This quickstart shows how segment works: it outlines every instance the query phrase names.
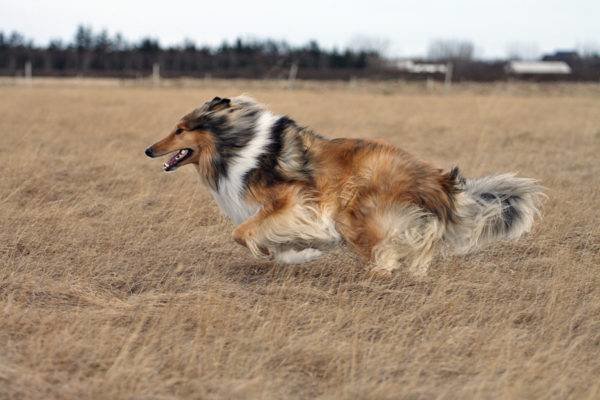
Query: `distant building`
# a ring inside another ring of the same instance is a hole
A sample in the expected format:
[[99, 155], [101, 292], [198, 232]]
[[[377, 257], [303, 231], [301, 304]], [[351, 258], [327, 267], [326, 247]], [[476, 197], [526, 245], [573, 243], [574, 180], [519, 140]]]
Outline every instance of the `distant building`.
[[542, 61], [561, 61], [566, 63], [571, 67], [580, 61], [580, 57], [577, 51], [571, 50], [559, 50], [552, 54], [548, 54], [543, 56]]
[[565, 61], [509, 61], [505, 68], [506, 73], [510, 75], [525, 76], [529, 76], [533, 77], [538, 76], [562, 76], [569, 75], [573, 72], [571, 68]]
[[396, 60], [393, 65], [400, 70], [413, 74], [446, 74], [448, 70], [448, 66], [446, 64], [428, 63], [418, 63], [411, 60]]

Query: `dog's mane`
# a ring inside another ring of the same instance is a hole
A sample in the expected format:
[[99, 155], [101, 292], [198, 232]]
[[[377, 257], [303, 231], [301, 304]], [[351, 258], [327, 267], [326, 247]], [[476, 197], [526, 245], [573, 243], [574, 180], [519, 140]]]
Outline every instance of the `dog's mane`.
[[265, 106], [246, 94], [228, 99], [230, 106], [213, 112], [210, 108], [210, 104], [206, 103], [188, 115], [193, 120], [192, 125], [207, 128], [214, 136], [216, 153], [213, 158], [214, 176], [209, 182], [214, 182], [214, 190], [219, 190], [220, 183], [225, 179], [234, 178], [230, 176], [232, 170], [243, 161], [252, 167], [244, 172], [242, 179], [243, 186], [242, 190], [247, 190], [249, 186], [259, 184], [271, 186], [281, 182], [298, 181], [309, 182], [311, 178], [310, 163], [307, 151], [310, 142], [318, 136], [308, 129], [300, 126], [288, 116], [274, 114]]

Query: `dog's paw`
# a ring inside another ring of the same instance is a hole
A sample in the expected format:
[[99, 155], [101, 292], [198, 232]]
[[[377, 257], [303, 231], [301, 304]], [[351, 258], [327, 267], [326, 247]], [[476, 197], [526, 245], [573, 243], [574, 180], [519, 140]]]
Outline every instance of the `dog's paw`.
[[243, 246], [248, 247], [248, 243], [252, 238], [255, 234], [254, 230], [247, 228], [242, 225], [233, 230], [231, 237], [234, 241]]
[[371, 279], [384, 280], [389, 280], [393, 277], [392, 271], [383, 268], [379, 268], [375, 267], [369, 271], [369, 275]]
[[267, 247], [260, 244], [256, 238], [256, 232], [254, 229], [241, 226], [232, 231], [232, 237], [234, 241], [243, 246], [248, 248], [252, 252], [254, 256], [264, 258], [271, 258], [271, 253]]
[[428, 275], [428, 265], [413, 265], [409, 270], [409, 271], [411, 275], [415, 280], [420, 281], [424, 280]]

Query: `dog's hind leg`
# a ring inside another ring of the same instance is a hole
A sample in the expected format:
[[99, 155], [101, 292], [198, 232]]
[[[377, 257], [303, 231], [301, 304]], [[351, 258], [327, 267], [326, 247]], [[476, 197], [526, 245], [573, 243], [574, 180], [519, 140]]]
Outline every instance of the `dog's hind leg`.
[[374, 276], [391, 277], [394, 270], [399, 269], [402, 265], [404, 260], [412, 254], [412, 250], [408, 245], [398, 242], [392, 237], [384, 237], [377, 245], [373, 247], [371, 257], [369, 261], [371, 267], [370, 271]]
[[381, 257], [382, 261], [377, 262], [376, 268], [380, 268], [390, 270], [389, 264], [392, 269], [397, 268], [398, 264], [391, 264], [386, 260], [390, 258], [386, 253], [393, 253], [397, 257], [406, 261], [408, 265], [408, 270], [414, 277], [422, 277], [427, 274], [429, 266], [444, 232], [443, 225], [437, 217], [414, 208], [404, 208], [396, 211], [386, 219], [387, 234], [380, 247], [376, 248], [374, 252], [376, 260]]
[[392, 272], [400, 267], [406, 261], [410, 273], [418, 277], [426, 275], [430, 263], [435, 253], [436, 246], [443, 233], [441, 223], [433, 216], [424, 212], [416, 207], [406, 207], [397, 206], [386, 209], [376, 210], [371, 213], [364, 209], [360, 215], [353, 213], [351, 218], [347, 218], [341, 230], [344, 237], [357, 251], [368, 259], [371, 266], [371, 271], [374, 275], [383, 276], [391, 276]]

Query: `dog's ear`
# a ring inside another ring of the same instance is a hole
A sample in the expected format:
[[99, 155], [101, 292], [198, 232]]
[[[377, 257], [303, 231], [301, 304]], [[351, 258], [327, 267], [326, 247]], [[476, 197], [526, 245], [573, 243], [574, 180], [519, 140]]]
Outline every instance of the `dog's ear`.
[[227, 98], [224, 98], [216, 97], [208, 103], [208, 111], [219, 111], [227, 108], [230, 107], [231, 100]]

